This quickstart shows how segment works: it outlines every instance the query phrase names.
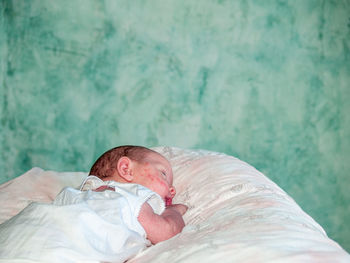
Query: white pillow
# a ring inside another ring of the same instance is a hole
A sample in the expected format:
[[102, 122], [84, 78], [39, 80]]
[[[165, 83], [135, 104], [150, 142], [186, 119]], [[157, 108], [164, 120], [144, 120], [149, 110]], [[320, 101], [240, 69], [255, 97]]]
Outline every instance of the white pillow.
[[51, 202], [62, 189], [67, 186], [78, 187], [87, 175], [87, 173], [79, 172], [65, 172], [45, 171], [37, 166], [22, 175], [12, 180], [0, 185], [0, 223], [1, 223], [15, 215], [28, 205], [32, 201], [47, 203]]
[[184, 217], [187, 225], [181, 234], [171, 239], [156, 245], [144, 251], [135, 258], [129, 261], [134, 263], [149, 262], [226, 262], [350, 262], [350, 256], [335, 242], [328, 238], [324, 230], [309, 216], [278, 186], [250, 165], [236, 158], [218, 153], [201, 150], [189, 150], [167, 147], [154, 148], [169, 159], [173, 167], [174, 177], [174, 184], [178, 193], [173, 201], [187, 204], [190, 208]]

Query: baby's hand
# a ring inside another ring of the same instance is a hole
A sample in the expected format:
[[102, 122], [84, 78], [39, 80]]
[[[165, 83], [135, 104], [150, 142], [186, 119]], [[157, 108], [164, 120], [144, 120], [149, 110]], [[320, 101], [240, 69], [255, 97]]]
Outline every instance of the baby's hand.
[[167, 209], [173, 209], [175, 210], [182, 215], [184, 215], [188, 209], [188, 206], [187, 206], [183, 204], [172, 204], [174, 205], [167, 206], [166, 210]]
[[145, 230], [147, 234], [147, 238], [154, 244], [168, 239], [172, 237], [181, 232], [185, 224], [182, 216], [187, 210], [187, 206], [182, 204], [176, 204], [168, 206], [161, 215], [156, 214], [151, 207], [146, 201], [142, 206], [139, 214], [138, 219], [140, 223]]

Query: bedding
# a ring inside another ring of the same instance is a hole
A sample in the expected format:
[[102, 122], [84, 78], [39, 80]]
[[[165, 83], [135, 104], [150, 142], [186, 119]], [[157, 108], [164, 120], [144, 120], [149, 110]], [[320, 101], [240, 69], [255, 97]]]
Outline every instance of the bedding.
[[[159, 147], [154, 149], [167, 157], [173, 166], [174, 178], [174, 185], [178, 191], [173, 203], [179, 202], [188, 205], [189, 209], [184, 218], [186, 226], [182, 232], [175, 237], [146, 249], [128, 261], [133, 263], [156, 262], [213, 262], [217, 260], [224, 262], [350, 262], [350, 255], [334, 241], [328, 238], [323, 228], [301, 209], [290, 196], [264, 175], [248, 164], [236, 158], [220, 153], [201, 150], [191, 150], [172, 147]], [[0, 224], [12, 217], [33, 201], [46, 203], [51, 202], [64, 186], [69, 186], [78, 188], [88, 174], [83, 172], [64, 172], [46, 171], [40, 168], [34, 168], [24, 174], [0, 186]]]
[[[141, 251], [151, 244], [146, 238], [146, 233], [137, 219], [142, 205], [146, 202], [152, 207], [155, 213], [162, 214], [165, 208], [163, 199], [157, 194], [147, 188], [137, 184], [123, 184], [112, 181], [107, 184], [113, 187], [113, 191], [82, 191], [69, 187], [60, 192], [52, 204], [34, 202], [29, 205], [16, 216], [0, 225], [0, 255], [9, 263], [21, 258], [33, 263], [42, 262], [58, 263], [67, 262], [123, 262]], [[103, 181], [96, 177], [89, 176], [83, 187], [94, 190], [96, 185], [105, 185]]]

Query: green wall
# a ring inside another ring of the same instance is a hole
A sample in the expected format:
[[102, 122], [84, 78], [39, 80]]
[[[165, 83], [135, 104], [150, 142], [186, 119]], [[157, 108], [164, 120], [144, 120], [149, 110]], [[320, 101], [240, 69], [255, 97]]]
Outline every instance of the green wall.
[[0, 34], [0, 96], [1, 108], [0, 183], [19, 175], [34, 166], [60, 171], [87, 171], [94, 160], [105, 150], [120, 144], [140, 144], [148, 146], [166, 145], [190, 148], [202, 148], [234, 155], [255, 166], [283, 188], [312, 216], [324, 227], [329, 235], [350, 252], [350, 179], [350, 1], [302, 0], [221, 0], [213, 1], [182, 0], [124, 1], [81, 0], [39, 1], [1, 0]]

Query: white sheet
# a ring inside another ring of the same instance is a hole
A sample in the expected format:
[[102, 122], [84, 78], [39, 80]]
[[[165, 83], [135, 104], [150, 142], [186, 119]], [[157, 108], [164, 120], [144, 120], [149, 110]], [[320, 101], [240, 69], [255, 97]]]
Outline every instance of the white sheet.
[[[151, 262], [214, 262], [218, 260], [222, 262], [350, 262], [350, 256], [335, 242], [327, 237], [323, 229], [309, 216], [281, 189], [253, 167], [235, 158], [221, 154], [198, 150], [188, 150], [166, 147], [161, 147], [156, 149], [166, 156], [172, 162], [174, 173], [174, 183], [178, 193], [173, 202], [185, 202], [190, 208], [184, 218], [187, 225], [182, 233], [169, 240], [148, 248], [130, 261], [134, 263]], [[0, 208], [1, 219], [11, 216], [6, 213], [14, 214], [16, 210], [21, 209], [28, 199], [38, 198], [48, 201], [58, 192], [58, 188], [68, 183], [77, 186], [82, 180], [84, 174], [46, 172], [36, 168], [11, 183], [0, 187], [0, 197], [1, 203], [7, 202], [5, 209]], [[33, 175], [39, 181], [42, 176], [47, 184], [45, 192], [39, 194], [36, 186], [36, 194], [26, 192], [24, 200], [11, 196], [14, 186], [22, 185], [22, 189]], [[65, 179], [56, 179], [62, 175]], [[57, 184], [52, 186], [53, 181]]]
[[[108, 185], [115, 187], [116, 191], [105, 191], [101, 192], [89, 191], [82, 191], [69, 187], [65, 188], [55, 199], [53, 204], [32, 203], [23, 210], [19, 214], [0, 225], [0, 258], [7, 262], [21, 258], [25, 259], [29, 262], [54, 262], [58, 263], [65, 262], [77, 263], [82, 262], [116, 262], [121, 263], [143, 250], [150, 243], [146, 238], [146, 233], [137, 219], [142, 204], [148, 202], [152, 207], [156, 207], [155, 212], [162, 213], [164, 209], [164, 203], [159, 195], [140, 185], [134, 184], [121, 184], [111, 181]], [[88, 177], [92, 180], [96, 177]]]

